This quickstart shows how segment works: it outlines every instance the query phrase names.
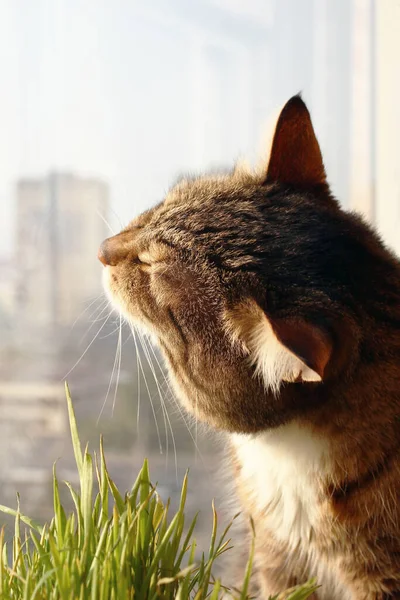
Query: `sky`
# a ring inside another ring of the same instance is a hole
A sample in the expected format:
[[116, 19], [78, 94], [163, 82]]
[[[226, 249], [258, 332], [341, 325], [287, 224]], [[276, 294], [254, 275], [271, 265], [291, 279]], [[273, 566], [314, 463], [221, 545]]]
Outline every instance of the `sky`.
[[[18, 177], [42, 176], [51, 169], [74, 171], [78, 174], [98, 176], [110, 182], [114, 195], [120, 196], [115, 207], [128, 209], [128, 195], [131, 199], [131, 212], [141, 210], [150, 198], [143, 199], [135, 193], [135, 171], [159, 159], [159, 151], [145, 130], [154, 107], [156, 93], [165, 83], [166, 72], [157, 73], [158, 86], [144, 101], [140, 83], [146, 71], [154, 68], [156, 47], [148, 54], [146, 46], [146, 27], [126, 11], [110, 11], [104, 2], [23, 1], [2, 2], [0, 8], [0, 71], [3, 75], [3, 95], [0, 114], [0, 199], [2, 210], [0, 252], [10, 247], [12, 231], [10, 227], [15, 199], [14, 184]], [[162, 103], [172, 122], [178, 106], [171, 103], [171, 94], [166, 93]], [[157, 180], [164, 169], [155, 167]], [[152, 184], [153, 192], [159, 192], [159, 186]]]
[[[273, 74], [279, 74], [279, 63], [270, 54], [268, 45], [274, 34], [274, 0], [234, 0], [193, 0], [190, 4], [183, 0], [64, 0], [1, 0], [0, 5], [0, 69], [3, 93], [0, 100], [0, 258], [12, 255], [16, 200], [15, 183], [20, 177], [42, 177], [54, 169], [72, 172], [77, 175], [98, 177], [109, 182], [113, 212], [110, 218], [125, 223], [146, 207], [161, 200], [170, 185], [180, 173], [198, 172], [209, 167], [228, 166], [239, 157], [252, 157], [259, 146], [260, 132], [271, 111], [301, 89], [312, 103], [313, 94], [299, 68], [286, 59], [290, 75], [280, 77], [285, 83], [279, 90], [271, 83]], [[312, 58], [303, 47], [304, 62], [312, 63]], [[323, 146], [327, 135], [322, 131]], [[284, 0], [295, 7], [294, 0]], [[312, 6], [311, 0], [304, 0], [305, 4]]]
[[[195, 110], [196, 82], [193, 72], [198, 68], [196, 52], [190, 47], [202, 33], [178, 18], [165, 24], [162, 9], [146, 10], [145, 3], [124, 1], [36, 0], [4, 0], [0, 4], [0, 69], [3, 93], [0, 103], [0, 256], [11, 252], [15, 211], [15, 182], [20, 177], [41, 177], [52, 169], [71, 171], [79, 175], [99, 177], [109, 182], [114, 210], [122, 221], [127, 221], [150, 204], [159, 201], [179, 172], [201, 169], [213, 158], [202, 159], [189, 141], [190, 136], [196, 137], [191, 124], [196, 117], [191, 111]], [[232, 148], [232, 156], [216, 151], [216, 161], [230, 160], [239, 152], [240, 139]], [[207, 126], [212, 130], [215, 111], [210, 110]], [[212, 99], [205, 98], [204, 110]]]

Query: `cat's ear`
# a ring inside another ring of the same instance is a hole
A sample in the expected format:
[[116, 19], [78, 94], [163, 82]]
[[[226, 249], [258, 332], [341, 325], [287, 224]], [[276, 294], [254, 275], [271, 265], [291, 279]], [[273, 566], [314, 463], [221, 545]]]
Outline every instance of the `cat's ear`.
[[254, 300], [247, 300], [226, 311], [225, 316], [226, 329], [233, 339], [241, 344], [263, 379], [266, 387], [277, 392], [283, 382], [323, 382], [325, 370], [332, 353], [332, 343], [328, 335], [319, 328], [301, 319], [270, 319]]
[[313, 127], [309, 112], [300, 95], [295, 95], [287, 102], [280, 113], [274, 132], [266, 176], [265, 183], [279, 183], [305, 189], [327, 184], [326, 175], [321, 152]]

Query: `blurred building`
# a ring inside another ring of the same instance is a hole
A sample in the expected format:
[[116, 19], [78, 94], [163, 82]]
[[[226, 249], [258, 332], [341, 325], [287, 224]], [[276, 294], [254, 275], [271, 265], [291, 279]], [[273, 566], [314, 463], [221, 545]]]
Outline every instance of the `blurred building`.
[[41, 381], [31, 381], [26, 383], [0, 382], [0, 482], [2, 502], [12, 502], [17, 489], [26, 501], [27, 497], [31, 503], [36, 499], [43, 502], [44, 496], [48, 502], [48, 490], [45, 486], [51, 480], [51, 465], [56, 457], [61, 455], [68, 432], [64, 386], [60, 383], [52, 384]]
[[0, 334], [3, 341], [12, 328], [13, 321], [15, 317], [14, 310], [15, 306], [14, 299], [15, 293], [16, 271], [11, 260], [0, 260]]
[[17, 204], [16, 267], [17, 271], [16, 302], [18, 313], [24, 327], [62, 326], [71, 324], [83, 310], [85, 301], [101, 292], [101, 280], [96, 258], [97, 247], [107, 234], [107, 229], [103, 219], [108, 215], [108, 187], [104, 182], [94, 179], [83, 179], [66, 173], [51, 173], [46, 179], [20, 179], [17, 188]]

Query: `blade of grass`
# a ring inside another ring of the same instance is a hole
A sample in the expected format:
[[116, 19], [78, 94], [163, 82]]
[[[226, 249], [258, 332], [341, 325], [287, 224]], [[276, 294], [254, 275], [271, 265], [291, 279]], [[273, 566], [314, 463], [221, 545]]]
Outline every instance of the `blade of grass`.
[[245, 600], [248, 596], [248, 592], [252, 570], [253, 563], [255, 550], [255, 535], [256, 537], [255, 531], [254, 522], [252, 518], [250, 518], [250, 523], [252, 531], [252, 538], [250, 554], [248, 560], [246, 567], [245, 573], [245, 577], [243, 587], [240, 596], [240, 600]]
[[70, 393], [69, 388], [67, 382], [65, 382], [65, 390], [67, 401], [69, 420], [70, 430], [73, 447], [74, 454], [79, 476], [80, 480], [82, 476], [83, 463], [83, 459], [77, 426], [75, 414]]

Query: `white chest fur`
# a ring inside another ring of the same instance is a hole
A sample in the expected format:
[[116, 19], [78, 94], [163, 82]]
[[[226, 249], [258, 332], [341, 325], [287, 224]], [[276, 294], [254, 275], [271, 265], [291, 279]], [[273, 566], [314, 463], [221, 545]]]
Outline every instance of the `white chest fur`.
[[247, 489], [253, 497], [253, 501], [263, 516], [266, 524], [274, 534], [276, 538], [289, 543], [293, 547], [306, 543], [310, 538], [319, 518], [319, 487], [321, 478], [326, 471], [328, 459], [328, 449], [325, 441], [312, 435], [308, 429], [292, 423], [261, 434], [251, 435], [234, 434], [232, 438], [242, 469], [242, 478]]

